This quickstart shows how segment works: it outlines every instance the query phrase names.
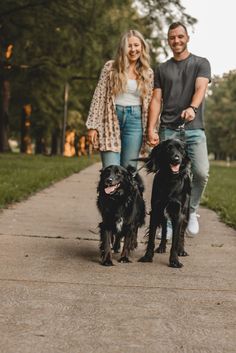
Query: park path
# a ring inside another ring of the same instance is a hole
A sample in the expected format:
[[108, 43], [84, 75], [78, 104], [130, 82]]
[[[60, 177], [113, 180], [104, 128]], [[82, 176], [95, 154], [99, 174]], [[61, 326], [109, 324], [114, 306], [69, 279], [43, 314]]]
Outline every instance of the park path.
[[[115, 267], [105, 268], [99, 264], [99, 238], [97, 225], [100, 219], [96, 206], [96, 186], [101, 165], [98, 163], [36, 194], [25, 201], [14, 205], [0, 213], [0, 353], [163, 353], [235, 353], [236, 342], [236, 232], [219, 221], [215, 213], [207, 209], [200, 208], [200, 234], [193, 239], [186, 238], [186, 249], [191, 256], [183, 259], [184, 267], [180, 269], [172, 269], [167, 266], [169, 254], [155, 255], [153, 263], [146, 264], [138, 263], [137, 259], [143, 254], [145, 247], [144, 239], [145, 227], [141, 229], [139, 236], [139, 248], [132, 254], [132, 264], [120, 264], [114, 259]], [[145, 195], [148, 210], [152, 177], [145, 176], [146, 190]]]

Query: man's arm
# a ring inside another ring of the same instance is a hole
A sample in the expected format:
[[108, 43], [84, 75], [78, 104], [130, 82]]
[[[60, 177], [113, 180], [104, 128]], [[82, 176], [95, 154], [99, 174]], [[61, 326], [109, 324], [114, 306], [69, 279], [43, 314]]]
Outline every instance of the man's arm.
[[[209, 82], [208, 78], [203, 77], [199, 77], [196, 79], [195, 86], [195, 90], [190, 106], [197, 108], [199, 107], [203, 100], [205, 96], [207, 88]], [[181, 116], [181, 117], [185, 119], [185, 121], [190, 121], [194, 120], [196, 113], [195, 113], [193, 108], [189, 107], [186, 108], [186, 109], [182, 111]]]
[[155, 88], [157, 89], [154, 89], [152, 97], [149, 108], [148, 122], [147, 127], [147, 136], [148, 142], [150, 146], [154, 146], [158, 144], [159, 142], [159, 136], [157, 132], [157, 127], [159, 124], [159, 120], [162, 102], [162, 92], [160, 88]]

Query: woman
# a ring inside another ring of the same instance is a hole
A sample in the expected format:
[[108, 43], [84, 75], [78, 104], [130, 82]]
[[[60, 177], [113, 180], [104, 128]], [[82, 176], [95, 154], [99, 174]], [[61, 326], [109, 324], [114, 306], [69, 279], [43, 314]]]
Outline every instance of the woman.
[[102, 164], [104, 168], [110, 165], [120, 165], [124, 167], [130, 164], [136, 167], [137, 163], [131, 159], [138, 158], [146, 131], [147, 116], [149, 103], [151, 99], [153, 86], [153, 73], [149, 63], [149, 48], [142, 35], [137, 30], [130, 30], [122, 36], [117, 52], [115, 60], [108, 61], [104, 66], [93, 97], [86, 125], [89, 130], [88, 135], [89, 140], [95, 148], [99, 148], [101, 154]]

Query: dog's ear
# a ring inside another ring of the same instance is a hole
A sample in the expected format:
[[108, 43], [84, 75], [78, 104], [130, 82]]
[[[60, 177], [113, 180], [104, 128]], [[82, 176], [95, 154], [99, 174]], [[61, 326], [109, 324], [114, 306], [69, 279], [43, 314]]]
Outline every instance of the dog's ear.
[[127, 169], [126, 167], [129, 177], [129, 179], [131, 183], [135, 188], [137, 187], [140, 193], [143, 194], [144, 190], [144, 185], [143, 181], [141, 177], [137, 171], [133, 166], [129, 165], [128, 164]]
[[133, 165], [128, 165], [126, 169], [127, 169], [128, 173], [132, 174], [133, 175], [136, 171], [135, 167], [131, 166]]
[[133, 166], [129, 165], [128, 165], [126, 169], [127, 170], [127, 174], [129, 182], [132, 184], [133, 184], [136, 171], [136, 170]]
[[188, 155], [186, 151], [185, 154], [183, 161], [184, 168], [186, 168], [190, 170], [191, 170], [191, 160]]
[[163, 142], [154, 147], [150, 153], [149, 157], [147, 158], [148, 160], [146, 163], [146, 169], [148, 173], [156, 173], [160, 168], [160, 167], [162, 152], [163, 147], [162, 149]]
[[102, 189], [102, 182], [103, 184], [102, 180], [102, 176], [104, 169], [100, 169], [99, 172], [100, 173], [99, 180], [97, 186], [97, 193], [100, 193]]
[[179, 140], [180, 143], [183, 150], [183, 165], [187, 167], [188, 166], [191, 164], [191, 160], [188, 155], [187, 149], [187, 145], [185, 141]]

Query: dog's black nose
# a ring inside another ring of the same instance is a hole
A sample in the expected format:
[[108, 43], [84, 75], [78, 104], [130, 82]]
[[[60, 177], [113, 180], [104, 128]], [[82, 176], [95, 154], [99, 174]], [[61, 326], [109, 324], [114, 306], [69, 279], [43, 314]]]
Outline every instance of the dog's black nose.
[[112, 177], [109, 177], [105, 180], [110, 184], [111, 184], [113, 180]]
[[180, 158], [178, 155], [175, 155], [174, 157], [174, 161], [177, 162], [179, 162]]

